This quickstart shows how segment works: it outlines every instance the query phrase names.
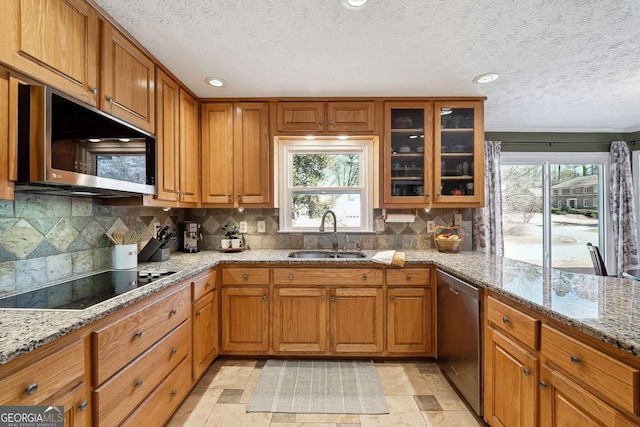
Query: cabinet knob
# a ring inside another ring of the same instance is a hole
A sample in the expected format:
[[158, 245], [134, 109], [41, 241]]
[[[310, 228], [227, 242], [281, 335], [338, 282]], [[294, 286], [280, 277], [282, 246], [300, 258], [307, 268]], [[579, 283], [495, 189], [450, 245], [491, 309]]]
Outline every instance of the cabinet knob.
[[541, 380], [539, 383], [540, 388], [544, 390], [545, 389], [549, 386], [548, 385], [545, 381]]
[[263, 295], [262, 297], [263, 301], [267, 301], [268, 298], [267, 295]]
[[243, 196], [241, 193], [238, 193], [237, 195], [239, 200], [241, 201]]
[[506, 324], [510, 323], [510, 319], [506, 316], [503, 316], [502, 319], [503, 323]]
[[570, 359], [571, 363], [575, 365], [579, 365], [581, 361], [579, 357], [575, 355], [572, 354], [570, 357]]
[[79, 411], [84, 412], [85, 412], [88, 407], [88, 402], [86, 401], [84, 401], [80, 403], [78, 407]]
[[170, 313], [171, 315], [175, 315], [177, 314], [177, 310], [176, 308], [172, 308], [171, 312]]
[[209, 288], [211, 285], [210, 281], [209, 283], [208, 281], [205, 286], [205, 288]]
[[227, 194], [227, 198], [230, 200], [232, 199], [232, 194], [228, 193], [230, 194]]
[[390, 301], [394, 302], [393, 301], [395, 300], [395, 296], [393, 295], [390, 296]]
[[173, 355], [177, 354], [177, 350], [174, 346], [171, 351], [172, 356]]
[[36, 383], [31, 383], [26, 389], [26, 395], [32, 395], [36, 393], [38, 389], [38, 384]]
[[336, 298], [335, 295], [332, 295], [330, 299], [332, 302], [335, 302]]
[[318, 123], [320, 124], [318, 125], [323, 125], [324, 123], [323, 119], [322, 121], [321, 119]]
[[364, 274], [363, 273], [362, 280], [366, 280], [365, 281], [367, 280], [367, 276], [368, 275]]
[[143, 381], [142, 379], [138, 379], [135, 384], [135, 386], [139, 388], [143, 385]]
[[289, 274], [288, 278], [290, 279], [288, 280], [293, 280], [294, 279], [294, 275], [293, 274]]
[[181, 193], [180, 189], [179, 191], [178, 189], [175, 193], [178, 195], [182, 194]]
[[242, 276], [243, 280], [248, 280], [248, 274], [243, 274]]
[[407, 274], [406, 277], [407, 281], [410, 281], [412, 278], [413, 277], [409, 274]]
[[106, 98], [109, 103], [113, 103], [114, 101], [113, 97], [109, 96]]
[[199, 310], [197, 311], [196, 312], [196, 316], [200, 316], [201, 315], [201, 311]]
[[320, 301], [325, 301], [326, 298], [325, 295], [321, 295], [320, 299], [322, 300]]
[[97, 87], [92, 87], [91, 90], [92, 94], [97, 95], [98, 91]]
[[335, 123], [331, 120], [330, 119], [328, 123], [330, 124], [328, 125], [332, 125]]
[[141, 330], [139, 330], [135, 332], [134, 337], [134, 338], [138, 339], [142, 337], [143, 333]]
[[172, 390], [171, 395], [173, 397], [175, 397], [177, 394], [177, 390]]
[[524, 367], [522, 371], [525, 376], [529, 376], [531, 375], [531, 371], [529, 369], [525, 368]]
[[439, 197], [441, 196], [441, 193], [436, 193], [436, 196]]

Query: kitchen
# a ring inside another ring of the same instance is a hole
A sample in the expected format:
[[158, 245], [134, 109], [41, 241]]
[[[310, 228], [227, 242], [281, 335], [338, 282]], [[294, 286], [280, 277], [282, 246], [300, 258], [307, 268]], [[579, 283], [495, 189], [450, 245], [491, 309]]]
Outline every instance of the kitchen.
[[[102, 95], [107, 94], [113, 73], [99, 66], [98, 53], [109, 59], [125, 45], [131, 53], [131, 39], [106, 25], [102, 36], [98, 33], [98, 14], [83, 2], [70, 2], [86, 17], [90, 50], [77, 49], [94, 55], [86, 67], [69, 68], [44, 55], [37, 43], [22, 47], [26, 55], [3, 51], [2, 60], [9, 68], [2, 71], [1, 112], [9, 126], [2, 126], [0, 137], [7, 142], [12, 131], [12, 109], [7, 101], [14, 99], [13, 84], [18, 80], [32, 80], [47, 83], [82, 101], [93, 105], [157, 137], [162, 147], [158, 147], [158, 194], [155, 198], [147, 197], [136, 206], [114, 205], [77, 197], [43, 196], [21, 192], [13, 193], [11, 179], [0, 179], [4, 201], [0, 204], [4, 222], [2, 237], [2, 292], [40, 287], [48, 283], [109, 268], [111, 261], [111, 247], [103, 232], [121, 229], [153, 232], [153, 224], [169, 225], [179, 231], [184, 221], [193, 220], [202, 225], [204, 250], [213, 251], [220, 246], [221, 226], [231, 221], [248, 221], [248, 231], [245, 238], [250, 250], [236, 256], [246, 260], [258, 255], [258, 249], [330, 249], [331, 233], [278, 233], [280, 222], [279, 209], [274, 207], [274, 175], [270, 173], [271, 153], [262, 151], [279, 125], [277, 113], [282, 103], [261, 92], [237, 93], [224, 102], [215, 102], [213, 91], [198, 96], [177, 82], [171, 71], [149, 60], [148, 52], [139, 57], [137, 72], [154, 82], [155, 94], [126, 99], [127, 91], [135, 89], [124, 87], [124, 101], [108, 102]], [[424, 202], [425, 194], [419, 203], [399, 201], [389, 189], [381, 188], [393, 181], [385, 176], [379, 184], [383, 200], [373, 211], [374, 224], [398, 207], [417, 217], [411, 226], [392, 222], [382, 223], [383, 231], [365, 234], [350, 233], [350, 245], [357, 243], [366, 251], [394, 248], [406, 250], [427, 250], [427, 261], [438, 255], [426, 229], [429, 221], [442, 226], [454, 221], [454, 213], [462, 213], [461, 224], [466, 236], [463, 245], [464, 256], [471, 250], [472, 211], [462, 203], [451, 208], [433, 206], [429, 212], [413, 207]], [[480, 138], [529, 143], [536, 138], [547, 139], [543, 142], [582, 141], [591, 140], [604, 145], [615, 139], [636, 140], [633, 132], [621, 132], [633, 124], [615, 126], [616, 132], [604, 134], [595, 131], [586, 135], [511, 135], [511, 140], [503, 134], [488, 132]], [[236, 139], [233, 123], [239, 111], [248, 120], [241, 130], [260, 136], [252, 140], [246, 137], [247, 152], [260, 154], [242, 158], [255, 179], [246, 182], [237, 173], [238, 147], [222, 148], [220, 141]], [[345, 90], [335, 93], [372, 104], [373, 128], [352, 131], [354, 135], [380, 134], [380, 144], [385, 147], [385, 113], [383, 101], [414, 93], [389, 92], [394, 97], [364, 98]], [[495, 110], [491, 90], [479, 94], [475, 88], [468, 91], [479, 98], [488, 96], [485, 127], [489, 129], [507, 128], [496, 124], [490, 128], [488, 112]], [[228, 134], [209, 138], [199, 155], [200, 119], [203, 138], [211, 133], [204, 127], [215, 124]], [[345, 99], [317, 97], [309, 100], [331, 109]], [[27, 7], [29, 2], [11, 2], [4, 19], [17, 19], [18, 6]], [[0, 158], [7, 159], [7, 166], [0, 173], [13, 174], [11, 143], [2, 147], [10, 150]], [[469, 279], [486, 281], [457, 267], [448, 267]], [[202, 169], [202, 175], [184, 172], [199, 170], [201, 156], [212, 160]], [[314, 131], [323, 137], [340, 133], [323, 127]], [[299, 136], [301, 130], [284, 130], [282, 136]], [[265, 102], [243, 98], [257, 93]], [[397, 153], [415, 157], [425, 154], [416, 151], [408, 153]], [[45, 27], [59, 37], [58, 26]], [[95, 50], [99, 37], [103, 38], [104, 47]], [[32, 4], [30, 14], [44, 13]], [[259, 222], [265, 222], [265, 233], [258, 232]], [[153, 107], [161, 95], [163, 109]], [[40, 313], [37, 318], [52, 318], [52, 313]], [[205, 99], [206, 108], [199, 115], [201, 99]], [[60, 67], [74, 79], [61, 77]], [[115, 43], [107, 46], [105, 33]], [[421, 197], [412, 189], [409, 198]], [[220, 254], [211, 251], [212, 263]], [[4, 28], [12, 28], [15, 24], [4, 22]], [[381, 162], [391, 161], [388, 156], [382, 156]], [[339, 232], [340, 248], [345, 239]], [[416, 255], [418, 262], [425, 261], [422, 255]], [[98, 96], [93, 91], [100, 81]], [[634, 358], [625, 361], [637, 366]], [[429, 105], [429, 98], [419, 100]], [[296, 98], [290, 102], [307, 101]]]

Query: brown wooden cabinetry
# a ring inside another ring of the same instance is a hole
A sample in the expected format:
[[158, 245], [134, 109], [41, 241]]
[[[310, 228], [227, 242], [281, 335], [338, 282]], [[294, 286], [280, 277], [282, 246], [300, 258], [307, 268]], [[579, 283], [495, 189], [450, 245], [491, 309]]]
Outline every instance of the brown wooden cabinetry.
[[180, 89], [179, 106], [179, 147], [180, 151], [179, 162], [180, 167], [179, 180], [180, 185], [179, 190], [179, 200], [192, 206], [196, 205], [200, 199], [200, 177], [198, 172], [200, 167], [199, 132], [199, 114], [198, 101], [187, 93], [184, 89]]
[[274, 352], [293, 352], [297, 353], [304, 352], [325, 352], [327, 348], [327, 289], [323, 288], [299, 287], [277, 287], [274, 291], [274, 313], [273, 330]]
[[374, 131], [374, 102], [360, 101], [304, 101], [300, 102], [280, 101], [277, 107], [277, 133], [312, 133], [316, 134], [325, 132], [334, 133], [344, 132], [351, 133], [370, 133]]
[[433, 323], [433, 290], [430, 284], [431, 280], [431, 269], [403, 269], [401, 270], [390, 270], [386, 271], [387, 279], [387, 352], [394, 354], [410, 354], [433, 355], [434, 344]]
[[382, 288], [336, 288], [330, 290], [330, 306], [329, 313], [330, 323], [331, 351], [337, 353], [360, 353], [373, 354], [382, 352], [384, 347], [383, 332], [383, 306], [384, 300]]
[[136, 46], [109, 23], [102, 21], [102, 36], [99, 108], [136, 126], [151, 133], [155, 133], [155, 64]]
[[241, 103], [203, 103], [202, 108], [202, 203], [207, 206], [228, 207], [268, 207], [273, 205], [272, 194], [272, 150], [269, 141], [268, 116], [268, 102], [243, 102]]
[[0, 127], [0, 199], [13, 199], [14, 193], [12, 178], [10, 174], [10, 164], [16, 165], [17, 160], [15, 150], [10, 150], [10, 139], [9, 126], [10, 122], [9, 73], [6, 69], [0, 67], [0, 121], [6, 125]]
[[3, 4], [3, 11], [0, 15], [0, 25], [5, 31], [4, 40], [0, 47], [0, 61], [42, 82], [55, 87], [89, 104], [96, 106], [98, 93], [99, 33], [99, 20], [97, 12], [83, 0], [43, 0], [39, 1], [19, 0], [5, 0]]
[[218, 338], [219, 334], [218, 309], [218, 291], [216, 285], [216, 271], [212, 270], [191, 280], [193, 302], [192, 309], [193, 341], [193, 346], [192, 350], [193, 358], [193, 377], [195, 381], [203, 374], [218, 354], [219, 347]]

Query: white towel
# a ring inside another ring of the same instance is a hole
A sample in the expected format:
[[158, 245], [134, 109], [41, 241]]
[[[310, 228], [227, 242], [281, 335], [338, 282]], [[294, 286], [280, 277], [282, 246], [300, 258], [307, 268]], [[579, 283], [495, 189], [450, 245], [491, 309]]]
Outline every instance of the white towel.
[[372, 258], [372, 261], [383, 264], [396, 266], [403, 267], [405, 263], [405, 252], [397, 252], [394, 250], [390, 250], [388, 251], [384, 251], [376, 253]]

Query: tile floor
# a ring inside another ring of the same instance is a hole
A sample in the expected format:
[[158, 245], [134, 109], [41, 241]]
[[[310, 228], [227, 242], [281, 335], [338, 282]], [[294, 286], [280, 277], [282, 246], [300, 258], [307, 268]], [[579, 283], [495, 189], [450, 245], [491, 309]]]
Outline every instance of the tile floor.
[[265, 361], [226, 359], [220, 359], [210, 367], [168, 423], [166, 427], [211, 427], [215, 426], [234, 427], [244, 426], [253, 427], [267, 426], [276, 427], [305, 426], [312, 427], [420, 426], [439, 427], [443, 426], [460, 427], [476, 427], [483, 425], [478, 422], [438, 370], [434, 363], [392, 362], [375, 363], [390, 411], [388, 415], [306, 414], [262, 413], [246, 413], [246, 408]]

